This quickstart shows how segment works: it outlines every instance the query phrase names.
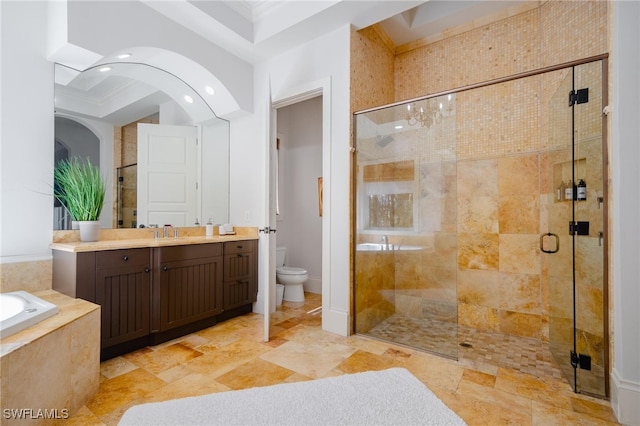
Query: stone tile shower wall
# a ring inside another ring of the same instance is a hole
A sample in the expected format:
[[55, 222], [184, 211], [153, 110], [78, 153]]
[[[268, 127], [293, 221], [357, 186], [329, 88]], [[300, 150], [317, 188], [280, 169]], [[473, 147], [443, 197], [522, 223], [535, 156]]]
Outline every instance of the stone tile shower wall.
[[[351, 32], [351, 94], [350, 107], [352, 112], [394, 102], [394, 53], [388, 37], [374, 25], [357, 32]], [[372, 327], [392, 315], [395, 311], [394, 284], [393, 278], [395, 269], [393, 259], [385, 254], [375, 253], [363, 253], [358, 256], [357, 261], [350, 263], [355, 265], [356, 282], [361, 283], [357, 292], [351, 292], [357, 310], [352, 318], [358, 317], [356, 332], [365, 333]], [[355, 227], [352, 222], [351, 229]]]
[[[135, 212], [137, 209], [137, 166], [137, 124], [142, 123], [159, 124], [159, 114], [155, 113], [147, 117], [120, 127], [114, 125], [114, 140], [113, 147], [114, 169], [126, 167], [123, 171], [125, 179], [129, 178], [127, 185], [127, 190], [123, 192], [123, 200], [118, 200], [118, 182], [114, 182], [113, 187], [113, 199], [118, 201], [113, 203], [113, 222], [112, 227], [115, 229], [119, 227], [118, 222], [119, 216], [123, 221], [125, 228], [130, 228], [137, 220]], [[117, 212], [120, 207], [120, 214]]]
[[394, 65], [395, 57], [388, 38], [376, 25], [351, 33], [351, 56], [350, 60], [351, 76], [351, 85], [350, 98], [351, 112], [362, 110], [394, 102]]
[[540, 7], [484, 25], [467, 30], [467, 25], [459, 30], [455, 28], [448, 31], [453, 36], [406, 51], [400, 47], [395, 50], [400, 52], [395, 59], [395, 100], [399, 101], [451, 89], [565, 62], [597, 55], [607, 52], [607, 1], [549, 1], [541, 3]]
[[[558, 72], [549, 75], [539, 76], [460, 93], [456, 100], [457, 111], [458, 273], [458, 323], [484, 329], [548, 340], [548, 287], [541, 269], [539, 234], [547, 228], [539, 212], [553, 193], [553, 188], [542, 187], [544, 177], [540, 156], [541, 151], [567, 142], [567, 138], [553, 138], [549, 117], [555, 117], [546, 107], [566, 73]], [[538, 8], [399, 55], [396, 60], [396, 101], [454, 88], [606, 52], [607, 3], [603, 2], [546, 2]], [[599, 124], [600, 114], [589, 114], [585, 123], [576, 123], [585, 131], [584, 140], [594, 136], [594, 123]], [[569, 112], [564, 99], [557, 117], [563, 121]], [[587, 328], [602, 328], [602, 318], [595, 318]], [[589, 302], [595, 304], [602, 299], [601, 289]], [[598, 80], [590, 93], [599, 93], [601, 86]], [[598, 102], [592, 102], [597, 113]]]
[[[550, 164], [561, 164], [570, 160], [566, 137], [555, 130], [570, 112], [564, 99], [562, 109], [550, 111], [548, 106], [568, 74], [564, 71], [551, 73], [456, 94], [452, 171], [435, 170], [447, 166], [437, 149], [419, 156], [398, 147], [400, 136], [395, 136], [394, 161], [415, 157], [422, 193], [441, 191], [439, 204], [421, 199], [424, 225], [432, 226], [433, 234], [429, 239], [434, 251], [415, 262], [394, 263], [396, 285], [411, 282], [418, 288], [440, 286], [457, 280], [458, 323], [480, 329], [549, 340], [550, 299], [565, 295], [549, 294], [549, 266], [539, 251], [539, 237], [556, 215], [554, 208], [568, 208], [552, 204], [556, 185]], [[396, 102], [607, 52], [607, 2], [540, 2], [540, 7], [475, 27], [448, 31], [453, 35], [428, 44], [396, 48], [394, 98]], [[585, 347], [602, 345], [602, 315], [592, 308], [602, 301], [602, 288], [591, 285], [588, 300], [582, 301], [583, 314]], [[359, 79], [377, 66], [373, 58], [371, 63], [352, 64], [352, 90], [358, 93], [357, 110], [378, 105], [375, 92], [367, 103], [366, 79]], [[598, 143], [601, 134], [597, 134], [600, 116], [598, 110], [579, 123], [585, 134], [578, 135], [583, 155], [597, 169], [597, 159], [589, 157], [588, 143]], [[445, 129], [442, 135], [430, 134], [429, 144], [452, 147]], [[589, 276], [592, 284], [599, 279], [588, 271], [578, 271], [578, 275]], [[599, 80], [591, 89], [591, 93], [601, 93]], [[427, 206], [437, 205], [440, 211], [431, 215]], [[590, 244], [597, 243], [597, 235], [590, 235]], [[596, 255], [592, 252], [578, 255], [584, 258]], [[543, 152], [553, 148], [553, 155]], [[368, 239], [358, 235], [359, 242]], [[378, 49], [388, 46], [381, 42]]]

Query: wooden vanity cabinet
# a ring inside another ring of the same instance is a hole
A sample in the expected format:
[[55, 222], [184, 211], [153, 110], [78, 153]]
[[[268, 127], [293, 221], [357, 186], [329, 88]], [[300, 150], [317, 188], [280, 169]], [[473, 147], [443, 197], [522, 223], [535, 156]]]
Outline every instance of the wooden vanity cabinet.
[[224, 309], [227, 310], [254, 302], [257, 298], [257, 242], [254, 240], [243, 240], [243, 241], [224, 242]]
[[222, 243], [163, 247], [154, 249], [155, 264], [154, 293], [153, 310], [154, 331], [165, 331], [188, 324], [220, 314], [223, 309], [223, 291], [222, 280], [223, 272]]
[[149, 345], [154, 345], [213, 325], [220, 321], [252, 311], [252, 303], [257, 299], [257, 241], [253, 240], [235, 241], [155, 247], [77, 252], [53, 249], [53, 289], [69, 296], [81, 298], [99, 304], [101, 308], [101, 359], [107, 359]]
[[76, 253], [58, 250], [53, 250], [53, 289], [74, 298], [81, 298], [101, 305], [101, 348], [106, 348], [143, 337], [150, 333], [150, 320], [152, 265], [151, 249], [147, 248], [81, 252]]
[[146, 248], [136, 249], [101, 251], [95, 252], [95, 302], [101, 306], [101, 347], [108, 347], [142, 337], [150, 334], [151, 277], [151, 266], [150, 249]]

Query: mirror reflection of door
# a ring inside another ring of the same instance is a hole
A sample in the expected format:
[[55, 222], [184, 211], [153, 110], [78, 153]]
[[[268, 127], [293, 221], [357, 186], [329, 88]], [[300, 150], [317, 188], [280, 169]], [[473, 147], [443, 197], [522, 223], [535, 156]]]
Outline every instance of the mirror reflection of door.
[[[184, 223], [188, 226], [194, 226], [196, 217], [201, 224], [210, 219], [215, 223], [227, 223], [229, 219], [229, 121], [217, 118], [206, 101], [180, 78], [158, 68], [141, 64], [124, 62], [103, 64], [80, 71], [59, 64], [55, 65], [55, 108], [57, 116], [78, 117], [78, 121], [89, 123], [100, 141], [100, 168], [111, 187], [108, 193], [111, 199], [102, 211], [101, 228], [133, 228], [150, 223], [138, 216], [136, 131], [138, 121], [176, 125], [196, 125], [200, 128], [198, 154], [207, 159], [203, 168], [193, 168], [198, 174], [200, 186], [196, 192], [197, 213], [189, 213]], [[175, 223], [174, 219], [164, 220], [158, 219], [158, 224]], [[109, 72], [101, 72], [103, 65], [108, 65]], [[192, 103], [185, 101], [185, 94], [189, 94]], [[169, 182], [174, 187], [180, 184]]]
[[180, 227], [191, 225], [197, 217], [197, 128], [193, 126], [181, 126], [140, 123], [138, 127], [138, 212], [138, 226], [165, 225]]

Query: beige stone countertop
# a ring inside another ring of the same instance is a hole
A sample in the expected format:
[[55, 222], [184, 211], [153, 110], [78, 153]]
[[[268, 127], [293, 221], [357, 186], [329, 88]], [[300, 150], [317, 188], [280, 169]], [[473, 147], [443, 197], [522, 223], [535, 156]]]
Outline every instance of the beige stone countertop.
[[[149, 228], [143, 230], [101, 230], [99, 242], [79, 242], [78, 231], [54, 231], [54, 242], [49, 246], [53, 250], [72, 252], [82, 252], [137, 248], [144, 248], [215, 243], [220, 243], [232, 241], [255, 240], [259, 238], [257, 228], [245, 228], [237, 227], [234, 235], [217, 235], [217, 229], [213, 236], [204, 236], [204, 228], [177, 228], [179, 232], [179, 238], [173, 238], [173, 229], [169, 230], [170, 236], [166, 238], [162, 237], [155, 239], [150, 232], [154, 230]], [[159, 232], [162, 233], [162, 227]]]

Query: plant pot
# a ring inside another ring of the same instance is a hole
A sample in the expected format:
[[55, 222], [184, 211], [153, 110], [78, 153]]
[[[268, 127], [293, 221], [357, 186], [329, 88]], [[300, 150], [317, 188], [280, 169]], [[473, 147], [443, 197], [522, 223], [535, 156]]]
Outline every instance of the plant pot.
[[80, 241], [85, 242], [94, 242], [99, 240], [100, 229], [99, 225], [99, 221], [78, 221], [80, 236]]

